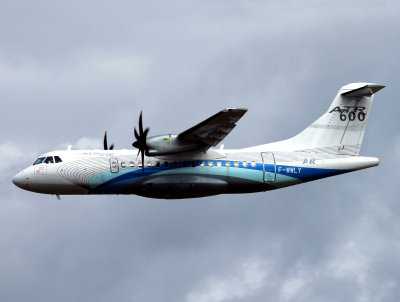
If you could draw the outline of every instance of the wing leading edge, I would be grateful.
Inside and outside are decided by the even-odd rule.
[[[200,143],[204,144],[207,149],[213,146],[214,147],[224,139],[236,125],[239,119],[247,112],[247,108],[226,108],[210,117],[202,122],[190,128],[183,132],[178,135],[178,139],[182,141],[196,143]]]

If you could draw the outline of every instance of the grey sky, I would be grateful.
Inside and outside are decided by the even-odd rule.
[[[400,294],[400,231],[399,179],[400,141],[397,94],[400,65],[400,6],[397,1],[285,1],[117,1],[81,1],[75,4],[68,1],[15,1],[2,3],[0,11],[0,97],[2,117],[0,121],[0,169],[0,301],[216,301],[397,301]],[[110,141],[120,148],[130,148],[140,109],[144,111],[144,123],[151,128],[150,134],[178,133],[225,107],[248,107],[249,111],[224,142],[226,148],[244,147],[286,138],[299,132],[327,109],[341,85],[358,81],[374,82],[388,86],[376,95],[361,153],[382,158],[379,167],[271,192],[246,195],[229,195],[189,200],[155,200],[132,196],[77,196],[57,198],[23,191],[12,185],[11,177],[43,152],[68,146],[101,148],[103,130],[108,129]]]

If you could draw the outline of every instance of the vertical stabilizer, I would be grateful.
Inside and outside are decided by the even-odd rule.
[[[368,83],[352,83],[342,87],[335,98],[328,111],[302,132],[288,141],[293,147],[303,149],[326,149],[325,151],[329,153],[333,153],[355,155],[359,154],[374,95],[378,91],[386,86]]]
[[[297,135],[289,139],[275,143],[249,148],[246,150],[284,150],[291,151],[312,149],[314,151],[319,152],[336,154],[359,155],[365,131],[373,100],[374,94],[386,86],[369,83],[352,83],[341,87],[341,88],[326,113],[319,118],[312,124]]]

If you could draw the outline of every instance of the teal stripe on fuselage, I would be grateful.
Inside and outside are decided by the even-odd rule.
[[[257,182],[264,182],[263,177],[263,164],[258,162],[254,168],[249,161],[247,167],[243,167],[243,161],[239,162],[239,167],[234,166],[235,161],[230,161],[231,167],[226,166],[225,161],[210,160],[202,161],[196,160],[196,167],[183,167],[183,162],[177,162],[179,167],[174,167],[171,161],[169,167],[162,165],[158,167],[153,166],[144,168],[144,175],[142,168],[134,168],[122,169],[117,173],[107,172],[101,173],[90,178],[89,185],[92,189],[97,190],[101,188],[101,191],[112,191],[117,192],[121,190],[125,187],[145,177],[156,175],[169,175],[182,174],[218,176],[234,177]],[[279,184],[286,185],[292,183],[296,183],[348,172],[347,170],[312,168],[282,165],[276,165],[276,180],[274,183],[279,186]],[[266,169],[273,169],[273,165],[265,165]],[[212,167],[208,166],[209,162],[213,163]],[[199,165],[204,162],[204,166]],[[217,166],[218,162],[222,166]]]
[[[141,168],[121,170],[120,173],[124,174],[116,176],[117,173],[105,172],[92,177],[89,181],[89,184],[92,189],[96,189],[102,187],[116,186],[120,189],[148,176],[159,175],[166,175],[185,174],[209,176],[216,175],[230,177],[230,176],[259,182],[263,182],[263,171],[255,168],[250,169],[234,167],[210,167],[206,166],[186,167],[177,168],[171,167],[166,168],[162,166],[158,168],[153,166],[144,168],[144,175]]]
[[[117,173],[112,173],[111,171],[100,173],[94,176],[92,176],[89,180],[89,185],[92,189],[101,185],[109,182],[116,178],[118,178],[126,174],[134,172],[131,170],[140,170],[137,168],[130,168],[132,169],[121,170]],[[141,173],[141,168],[140,171]]]

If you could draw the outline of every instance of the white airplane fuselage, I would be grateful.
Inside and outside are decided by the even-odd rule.
[[[23,189],[39,193],[62,195],[79,194],[134,194],[154,198],[189,198],[231,193],[247,193],[271,190],[375,166],[379,164],[379,158],[343,155],[339,156],[306,152],[273,152],[269,151],[261,152],[249,152],[238,150],[226,150],[222,151],[211,149],[190,158],[170,158],[145,157],[144,168],[137,159],[136,152],[129,150],[79,150],[57,151],[46,153],[42,157],[52,157],[57,156],[63,160],[59,163],[43,163],[30,166],[19,173],[13,178],[13,183]]]
[[[236,125],[237,121],[247,112],[246,108],[225,109],[193,127],[177,135],[158,136],[147,138],[148,129],[143,130],[141,113],[139,120],[139,132],[134,131],[137,141],[132,145],[140,150],[142,157],[138,157],[137,150],[108,150],[105,133],[104,150],[71,150],[53,151],[42,155],[33,164],[17,174],[13,179],[14,184],[23,189],[38,193],[62,195],[81,194],[135,194],[146,197],[167,199],[200,197],[220,194],[247,193],[272,190],[379,165],[379,159],[374,157],[364,157],[359,155],[374,95],[385,86],[368,83],[352,83],[342,87],[326,112],[308,127],[294,137],[282,141],[236,150],[213,149]]]

